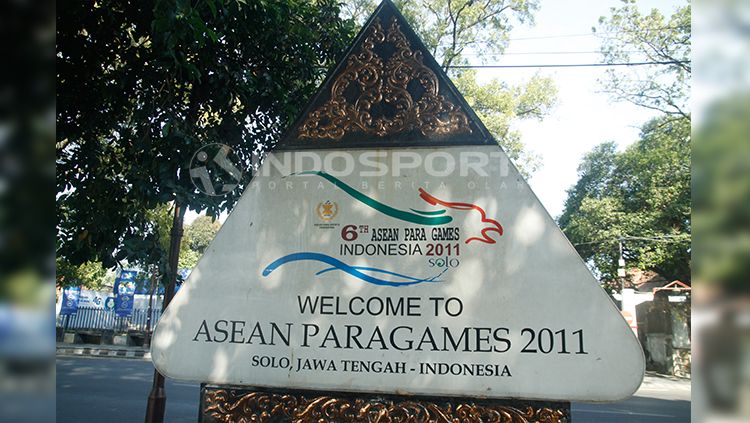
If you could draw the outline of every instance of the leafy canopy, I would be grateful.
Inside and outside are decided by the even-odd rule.
[[[642,129],[640,139],[621,153],[616,151],[615,143],[603,143],[586,155],[578,169],[579,181],[569,190],[563,213],[558,219],[558,223],[584,259],[592,263],[602,281],[616,280],[619,253],[618,241],[624,238],[624,256],[629,267],[653,270],[671,280],[690,281],[690,235],[691,231],[690,160],[690,130],[689,121],[662,116],[647,123]]]
[[[636,68],[611,68],[603,85],[614,100],[625,100],[661,113],[641,127],[640,139],[620,154],[614,143],[602,143],[584,158],[578,169],[580,179],[569,191],[564,210],[558,222],[584,259],[591,263],[603,282],[616,281],[619,255],[619,241],[623,243],[626,266],[655,271],[670,280],[690,281],[691,198],[690,194],[691,136],[691,117],[687,104],[689,100],[690,52],[690,3],[676,9],[669,18],[654,9],[647,14],[641,13],[634,0],[623,0],[623,6],[611,8],[611,16],[600,18],[598,28],[593,29],[602,36],[603,62],[627,62],[646,61],[667,63]]]
[[[711,106],[707,112],[703,124],[695,131],[693,181],[694,221],[696,237],[694,256],[694,269],[696,277],[700,282],[720,287],[729,292],[748,293],[747,276],[750,272],[750,204],[750,177],[750,145],[747,141],[747,135],[750,131],[750,93],[738,93]]]
[[[89,289],[97,290],[101,289],[105,286],[107,271],[102,267],[100,263],[94,262],[87,262],[77,266],[72,265],[64,259],[57,258],[56,263],[56,285],[61,287],[74,286],[82,286]]]
[[[353,23],[339,19],[339,7],[334,0],[297,1],[287,0],[257,2],[208,0],[197,2],[182,0],[159,0],[154,3],[105,1],[73,2],[57,12],[57,175],[58,237],[57,254],[75,265],[95,260],[110,268],[125,259],[146,265],[164,262],[164,237],[148,213],[160,205],[175,204],[182,209],[205,210],[213,216],[231,208],[242,193],[240,189],[223,196],[206,196],[196,189],[189,176],[190,162],[197,149],[212,142],[230,145],[244,169],[249,169],[252,158],[270,147],[312,93],[328,67],[332,65],[352,38]],[[245,171],[240,186],[249,180],[251,171]]]
[[[398,0],[394,2],[418,32],[423,41],[445,70],[454,65],[465,65],[470,64],[465,54],[471,51],[479,51],[483,54],[479,56],[481,61],[495,60],[507,47],[510,32],[515,23],[533,23],[533,12],[539,8],[537,0],[487,0],[483,1],[467,0],[428,0],[421,2],[413,2],[405,0]]]
[[[196,264],[216,235],[221,226],[219,222],[211,217],[202,215],[197,217],[191,224],[185,226],[185,231],[180,252],[180,268],[193,268]]]
[[[519,168],[520,172],[526,177],[530,176],[541,164],[538,156],[525,148],[520,131],[512,127],[515,122],[522,119],[531,119],[542,120],[549,112],[556,101],[557,90],[550,78],[535,75],[524,85],[511,86],[497,79],[493,79],[485,84],[478,84],[476,70],[468,69],[459,73],[453,80],[465,99],[511,159]]]

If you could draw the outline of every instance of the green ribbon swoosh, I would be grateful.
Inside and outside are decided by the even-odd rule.
[[[317,175],[327,180],[348,194],[364,204],[382,213],[397,219],[417,224],[426,225],[440,225],[448,223],[452,221],[452,216],[425,216],[419,214],[434,214],[440,212],[417,212],[418,214],[407,211],[396,209],[380,202],[365,195],[324,171],[306,171],[297,173],[297,175]]]

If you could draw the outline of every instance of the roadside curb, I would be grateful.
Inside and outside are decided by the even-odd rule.
[[[693,375],[689,374],[682,376],[677,376],[668,374],[664,374],[654,371],[646,370],[645,375],[653,378],[658,379],[669,381],[678,382],[691,381]]]
[[[87,356],[111,358],[135,359],[151,361],[151,352],[143,349],[125,348],[113,348],[108,346],[56,345],[56,356]]]

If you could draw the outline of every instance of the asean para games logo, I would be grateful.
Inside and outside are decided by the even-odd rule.
[[[338,207],[337,203],[327,200],[326,201],[318,203],[316,210],[318,217],[325,222],[329,222],[334,219],[338,212]]]

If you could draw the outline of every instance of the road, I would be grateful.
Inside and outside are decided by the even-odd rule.
[[[57,421],[61,423],[74,423],[90,421],[100,421],[108,423],[127,423],[144,421],[146,400],[150,389],[154,369],[149,361],[99,358],[57,357]],[[690,386],[688,382],[649,376],[635,396],[622,402],[606,404],[573,404],[573,423],[611,422],[616,423],[666,423],[690,421]],[[166,385],[167,399],[165,422],[196,422],[199,394],[199,385],[168,380]]]
[[[96,422],[115,423],[143,422],[145,417],[146,400],[150,391],[154,371],[151,362],[142,360],[97,358],[57,357],[56,402],[57,422],[62,423]],[[196,422],[198,414],[199,388],[198,384],[166,380],[167,404],[165,418],[165,422]]]

